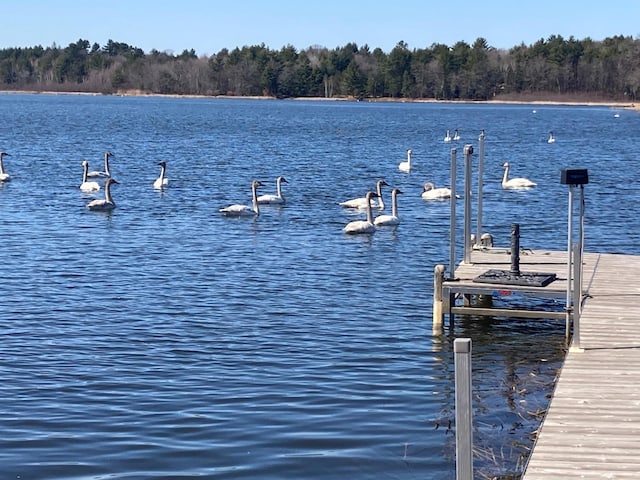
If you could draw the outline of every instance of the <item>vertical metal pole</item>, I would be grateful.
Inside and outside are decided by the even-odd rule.
[[[454,340],[455,370],[455,418],[456,440],[456,480],[473,480],[473,449],[472,426],[472,415],[471,342],[471,338],[459,338]]]
[[[471,250],[470,246],[471,228],[471,159],[473,152],[473,147],[469,145],[464,146],[465,164],[465,180],[464,199],[465,203],[464,212],[464,264],[471,264]]]
[[[580,302],[578,303],[578,307],[581,313],[581,301],[583,289],[582,280],[582,261],[584,249],[584,227],[585,205],[584,189],[584,185],[580,185],[580,210],[579,208],[580,224],[579,230],[580,238],[580,281],[578,282],[578,286],[580,294]],[[576,261],[574,257],[574,262]]]
[[[451,175],[451,187],[450,210],[450,259],[449,272],[450,278],[455,278],[455,249],[456,237],[455,233],[456,227],[456,176],[457,152],[456,148],[451,148],[451,155],[450,165]]]
[[[580,326],[581,306],[580,308],[581,300],[581,291],[574,287],[573,300],[573,338],[570,347],[570,351],[575,352],[585,351],[581,348],[580,341]],[[579,243],[573,244],[574,272],[574,285],[581,285],[581,265],[582,261],[581,248]]]
[[[515,223],[511,225],[511,265],[510,272],[511,274],[520,275],[520,256],[520,228],[519,224]]]
[[[482,234],[483,218],[482,220],[483,210],[482,211],[483,203],[483,176],[484,154],[485,132],[483,129],[479,137],[478,171],[478,187],[477,210],[476,242],[480,243]]]
[[[573,191],[574,185],[569,185],[568,212],[568,227],[567,250],[567,277],[566,304],[565,308],[566,312],[566,335],[568,341],[571,329],[572,305],[572,251],[573,209]]]

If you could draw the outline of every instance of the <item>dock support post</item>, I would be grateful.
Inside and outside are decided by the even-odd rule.
[[[473,480],[473,453],[472,422],[471,353],[471,338],[459,338],[454,340],[455,370],[455,418],[456,440],[456,480]]]
[[[573,305],[573,335],[569,350],[571,352],[584,352],[584,350],[581,346],[580,341],[580,318],[581,314],[582,280],[581,281],[582,260],[581,245],[577,243],[573,247],[573,258],[574,262],[573,266],[574,274]]]
[[[451,180],[450,217],[450,259],[449,270],[450,278],[453,278],[455,274],[455,247],[456,237],[455,233],[456,227],[456,179],[457,149],[452,147],[451,152],[450,164],[451,176]]]
[[[483,218],[483,176],[485,132],[486,131],[482,130],[479,139],[478,168],[478,188],[477,209],[476,244],[480,244],[483,235],[482,230]]]
[[[469,144],[464,146],[465,164],[465,183],[464,200],[465,204],[464,213],[464,264],[471,264],[471,248],[470,244],[471,240],[471,179],[471,159],[473,152],[473,146]]]
[[[565,308],[566,314],[566,330],[565,334],[567,342],[570,343],[570,337],[573,307],[572,304],[572,288],[576,288],[572,279],[572,275],[573,271],[572,266],[572,256],[573,242],[572,238],[573,224],[573,192],[574,184],[569,184],[568,209],[568,220],[567,243],[567,279],[566,302]]]
[[[434,287],[433,310],[432,326],[434,335],[438,335],[442,333],[444,321],[443,304],[443,285],[445,270],[444,265],[436,265],[434,269]]]

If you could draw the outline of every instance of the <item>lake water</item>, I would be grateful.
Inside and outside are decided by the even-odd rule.
[[[9,153],[3,163],[12,180],[1,185],[0,383],[0,478],[19,479],[259,478],[264,479],[455,479],[453,416],[454,393],[452,344],[455,337],[472,337],[477,455],[476,466],[486,471],[513,472],[539,419],[530,413],[547,407],[549,385],[563,357],[564,322],[463,318],[452,332],[433,336],[431,325],[433,267],[449,262],[449,203],[421,200],[422,183],[450,184],[450,148],[457,147],[461,173],[464,144],[478,145],[479,131],[485,130],[484,227],[499,245],[509,245],[511,224],[519,222],[523,249],[566,249],[567,187],[559,183],[561,168],[589,168],[590,183],[586,187],[586,250],[639,254],[638,113],[601,107],[235,100],[0,94],[0,149]],[[345,236],[342,226],[363,214],[343,210],[337,202],[366,194],[380,177],[404,192],[399,197],[400,226],[367,236]],[[106,150],[112,151],[111,174],[120,183],[111,190],[118,207],[110,214],[88,211],[85,204],[104,193],[84,194],[79,189],[83,158],[98,170]],[[286,206],[263,206],[258,218],[225,218],[217,210],[233,202],[250,203],[252,179],[265,182],[259,193],[272,193],[277,175],[285,175]],[[539,187],[522,193],[501,190],[502,162],[511,162],[511,175],[530,177]],[[168,188],[161,192],[151,188],[162,160],[167,161]],[[411,147],[414,167],[410,175],[397,169]],[[458,129],[463,139],[457,143],[443,143],[445,131]],[[557,143],[547,144],[548,131],[554,131]]]

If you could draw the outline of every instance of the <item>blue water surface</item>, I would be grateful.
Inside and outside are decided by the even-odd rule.
[[[0,149],[9,153],[3,163],[12,180],[0,184],[1,227],[0,340],[0,478],[26,479],[255,478],[266,479],[455,479],[452,342],[456,336],[472,337],[479,441],[508,450],[508,434],[524,436],[516,404],[535,401],[524,409],[545,408],[547,398],[524,398],[513,386],[532,373],[552,377],[563,356],[564,322],[503,319],[468,319],[441,335],[431,334],[433,267],[449,263],[450,204],[421,200],[422,183],[450,184],[451,147],[457,148],[459,192],[463,191],[463,145],[474,145],[477,159],[479,133],[486,130],[482,224],[498,244],[509,245],[511,224],[519,223],[523,248],[564,250],[567,246],[568,188],[559,182],[562,168],[587,168],[585,250],[639,254],[637,133],[640,115],[607,107],[342,102],[0,94]],[[399,197],[400,225],[365,236],[346,236],[341,228],[364,213],[344,210],[337,202],[364,195],[381,178],[404,192]],[[112,151],[111,174],[120,183],[111,190],[117,207],[112,213],[89,212],[86,203],[105,194],[80,192],[83,159],[100,170],[104,151]],[[217,210],[231,203],[251,203],[250,181],[262,179],[261,193],[272,193],[277,175],[285,175],[285,206],[263,206],[256,218],[226,218]],[[511,164],[511,176],[526,176],[539,184],[531,191],[503,191],[500,185],[505,160]],[[164,159],[170,184],[163,192],[151,187]],[[409,175],[397,170],[411,147],[414,169]],[[447,129],[461,132],[460,142],[442,142]],[[549,130],[554,132],[557,143],[547,144]]]

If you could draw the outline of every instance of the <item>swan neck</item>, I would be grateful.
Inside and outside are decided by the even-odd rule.
[[[509,165],[507,165],[503,168],[505,168],[503,176],[503,184],[506,184],[508,180],[509,169]]]
[[[110,189],[111,185],[108,181],[105,185],[105,198],[106,202],[114,204],[111,194]]]
[[[252,186],[252,203],[253,211],[257,214],[259,214],[259,206],[257,198],[257,188],[254,184],[254,186]]]

